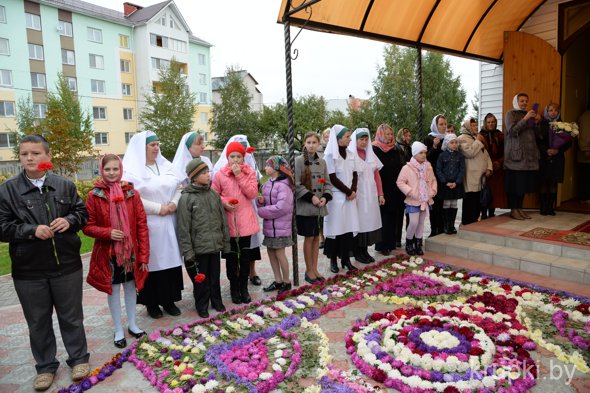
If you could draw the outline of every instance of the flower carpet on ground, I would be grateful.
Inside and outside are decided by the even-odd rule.
[[[458,269],[412,257],[386,260],[362,270],[307,286],[206,319],[150,333],[112,362],[95,371],[90,378],[63,391],[85,391],[105,378],[125,361],[130,361],[157,390],[168,393],[195,392],[358,392],[385,391],[418,392],[526,392],[535,386],[544,370],[538,359],[551,357],[575,370],[579,377],[590,373],[590,300],[536,286]],[[356,302],[382,306],[360,310],[362,316],[348,326],[344,340],[332,340],[322,328],[325,318],[340,309],[354,306]],[[334,348],[341,348],[350,370],[335,358]]]

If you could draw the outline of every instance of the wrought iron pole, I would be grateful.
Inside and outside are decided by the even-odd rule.
[[[287,139],[289,148],[289,163],[293,171],[295,170],[294,134],[293,100],[292,89],[291,51],[290,22],[286,17],[283,21],[284,29],[285,58],[286,76],[286,89],[287,109],[288,131]],[[299,286],[298,265],[298,251],[296,218],[296,207],[294,203],[292,226],[292,238],[294,243],[292,247],[292,259],[293,281],[294,286]]]
[[[417,54],[416,59],[416,70],[417,94],[418,115],[417,124],[417,130],[416,135],[421,135],[422,131],[423,121],[423,97],[422,64],[421,47],[417,46],[416,50]]]

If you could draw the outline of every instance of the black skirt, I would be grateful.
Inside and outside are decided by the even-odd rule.
[[[116,257],[113,256],[110,261],[112,274],[112,284],[121,284],[129,281],[133,281],[134,277],[133,270],[129,272],[125,272],[123,266],[118,266],[116,262]]]
[[[367,247],[377,243],[381,242],[382,238],[381,229],[378,229],[370,232],[358,233],[355,238],[355,242],[357,246],[362,247]]]
[[[296,215],[296,219],[297,231],[298,235],[306,237],[314,237],[320,235],[323,224],[323,217],[318,218],[318,216],[306,216]]]
[[[138,296],[137,303],[147,305],[166,305],[181,300],[182,296],[183,283],[182,266],[176,267],[164,270],[152,272],[150,271],[146,281],[144,287]]]
[[[335,238],[326,238],[324,245],[324,254],[329,258],[341,258],[341,259],[349,257],[352,255],[353,249],[355,245],[355,239],[352,232],[349,232],[344,234],[336,236]]]
[[[521,170],[513,170],[505,169],[505,192],[509,194],[522,195],[530,193],[538,192],[538,171],[536,170],[527,171]]]

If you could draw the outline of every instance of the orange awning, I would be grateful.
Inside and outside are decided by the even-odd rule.
[[[490,62],[502,62],[503,34],[506,31],[517,31],[545,0],[345,0],[321,0],[311,6],[311,18],[307,21],[310,14],[303,9],[289,15],[288,0],[283,0],[277,22],[282,23],[287,18],[293,26],[303,26],[307,29],[353,36],[408,46],[412,46]],[[291,5],[292,9],[302,4],[303,0],[293,0]]]

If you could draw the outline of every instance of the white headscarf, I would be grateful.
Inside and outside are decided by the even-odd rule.
[[[210,179],[213,179],[216,173],[224,167],[228,162],[226,155],[226,150],[229,143],[236,141],[242,143],[244,142],[246,144],[246,148],[250,146],[246,135],[239,134],[231,137],[226,144],[222,152],[220,157],[213,167],[213,173]],[[258,169],[253,153],[246,153],[244,158],[244,162],[250,166],[255,171],[258,182],[262,177],[262,175]]]
[[[443,141],[441,149],[442,151],[446,151],[448,148],[448,143],[453,140],[457,139],[457,136],[454,134],[446,134]]]
[[[518,103],[518,96],[523,94],[519,92],[514,96],[512,101],[513,107],[513,109],[519,111],[523,111],[520,107]]]
[[[146,181],[148,181],[151,175],[151,170],[147,167],[146,156],[146,139],[150,136],[157,135],[151,131],[144,131],[136,134],[130,140],[123,159],[123,165],[124,171],[122,179],[132,182],[137,185],[139,185]],[[155,161],[161,174],[167,171],[174,171],[172,164],[163,156],[159,151]],[[183,178],[187,177],[185,173]],[[179,177],[179,182],[182,181]]]
[[[352,133],[350,146],[352,150],[356,152],[358,148],[357,145],[357,141],[356,134],[362,132],[366,132],[368,135],[368,146],[364,149],[366,153],[366,157],[364,161],[371,166],[373,171],[380,170],[383,166],[382,162],[379,159],[374,152],[371,141],[371,137],[369,129],[365,128],[358,128]]]
[[[177,177],[184,179],[187,179],[186,172],[186,166],[193,158],[186,144],[188,138],[192,135],[198,132],[192,131],[183,135],[183,136],[178,146],[172,163]],[[213,166],[209,158],[202,155],[201,160],[207,164],[211,173],[213,170]]]
[[[445,133],[441,133],[438,131],[437,124],[437,119],[439,116],[443,116],[444,115],[438,114],[437,115],[433,117],[430,128],[431,132],[428,134],[436,138],[438,138],[442,139],[445,137]]]
[[[330,137],[327,145],[324,152],[324,160],[333,159],[337,159],[340,157],[338,141],[337,135],[346,127],[337,124],[330,128]],[[350,150],[350,144],[348,148]]]

